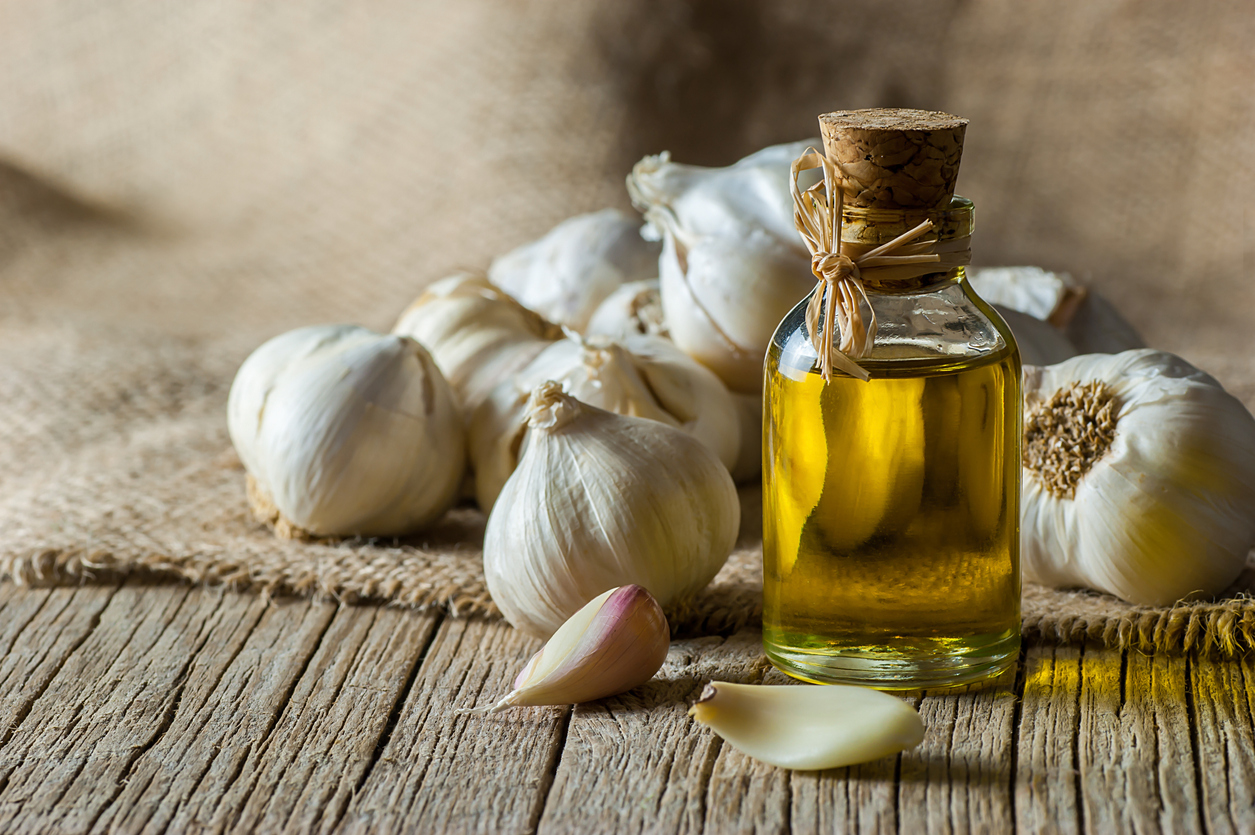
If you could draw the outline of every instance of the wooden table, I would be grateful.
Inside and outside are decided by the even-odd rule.
[[[777,680],[759,652],[757,631],[676,642],[657,679],[629,695],[579,707],[524,709],[491,716],[460,714],[459,709],[492,703],[538,645],[507,626],[397,609],[257,597],[218,590],[132,582],[41,591],[0,584],[0,831],[214,831],[751,832],[1255,832],[1255,671],[1251,661],[1225,662],[1071,647],[1028,647],[1015,680],[971,692],[929,692],[915,698],[928,732],[921,746],[896,758],[822,773],[792,773],[753,762],[686,717],[687,707],[710,677],[748,681]]]

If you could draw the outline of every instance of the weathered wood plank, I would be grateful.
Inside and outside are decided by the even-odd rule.
[[[729,638],[712,637],[673,642],[665,663],[653,681],[626,694],[575,708],[539,832],[697,832],[705,829],[711,806],[726,803],[736,789],[725,780],[711,787],[712,772],[722,744],[716,735],[698,726],[686,713],[708,680],[760,681],[765,670],[759,632],[743,631]]]
[[[1081,681],[1078,748],[1085,830],[1094,833],[1129,831],[1144,833],[1188,831],[1198,826],[1197,801],[1193,778],[1195,769],[1189,738],[1189,719],[1185,691],[1186,660],[1162,656],[1150,659],[1135,652],[1123,658],[1116,651],[1090,649],[1085,652]]]
[[[376,749],[441,620],[441,616],[372,606],[341,608],[297,686],[266,746],[252,751],[238,779],[225,796],[214,821],[215,828],[231,823],[234,831],[328,831],[334,828],[376,756]]]
[[[904,832],[1008,832],[1013,827],[1010,787],[1016,701],[1015,676],[1010,674],[983,686],[953,690],[928,691],[917,705],[927,733],[920,745],[900,755],[897,828]]]
[[[541,644],[501,622],[447,620],[441,624],[398,717],[395,729],[341,822],[346,831],[532,832],[541,816],[563,742],[570,708],[535,708],[490,715],[465,715],[459,709],[490,705],[506,693],[513,678]]]
[[[1198,766],[1197,778],[1201,785],[1201,811],[1206,831],[1214,835],[1255,832],[1255,730],[1252,717],[1252,702],[1255,696],[1255,661],[1225,662],[1212,659],[1191,659],[1191,683]],[[1175,791],[1194,776],[1184,771],[1174,775],[1165,792]]]
[[[1024,681],[1018,737],[1014,794],[1016,831],[1025,833],[1040,832],[1075,833],[1081,830],[1076,749],[1079,730],[1078,704],[1083,649],[1075,647],[1034,646],[1027,650],[1024,660]]]
[[[201,640],[218,604],[213,600],[202,606],[186,605],[189,590],[182,588],[158,595],[147,595],[145,587],[131,582],[116,592],[99,615],[100,625],[69,655],[0,755],[0,774],[6,782],[0,797],[0,829],[13,832],[28,829],[86,830],[116,791],[121,779],[144,745],[161,732],[162,718],[176,697],[177,682],[185,672],[189,651]]]
[[[113,586],[45,590],[21,588],[7,583],[0,585],[5,600],[0,624],[0,712],[4,725],[0,730],[0,763],[4,758],[11,736],[24,721],[36,699],[42,694],[66,660],[97,626],[99,616],[117,589]]]
[[[268,744],[272,731],[308,661],[314,653],[337,609],[334,604],[295,600],[268,601],[253,595],[222,593],[223,616],[214,623],[199,647],[179,647],[187,671],[160,737],[148,745],[129,770],[124,788],[98,821],[100,828],[133,831],[187,831],[216,823],[215,814],[224,795],[236,781],[249,755]]]

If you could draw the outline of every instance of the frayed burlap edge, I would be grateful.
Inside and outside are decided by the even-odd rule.
[[[183,581],[270,596],[302,596],[348,603],[381,603],[424,611],[442,610],[454,617],[495,619],[501,616],[480,578],[444,576],[448,570],[431,570],[421,549],[404,546],[371,556],[372,544],[350,544],[336,550],[340,558],[313,560],[298,566],[251,568],[242,561],[224,560],[220,555],[171,557],[154,554],[127,561],[86,549],[41,552],[29,557],[0,559],[0,577],[29,586],[59,586],[119,580],[128,577]],[[1236,657],[1255,649],[1255,599],[1249,592],[1253,574],[1249,568],[1227,597],[1213,601],[1185,602],[1166,608],[1134,607],[1110,596],[1086,591],[1062,591],[1027,585],[1022,631],[1027,644],[1095,644],[1113,649]],[[716,580],[694,598],[667,611],[676,636],[724,635],[762,621],[759,547],[740,545]],[[380,570],[380,556],[388,563],[387,570]]]

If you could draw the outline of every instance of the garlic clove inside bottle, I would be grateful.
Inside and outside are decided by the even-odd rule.
[[[393,536],[413,531],[438,519],[454,501],[465,464],[464,437],[453,394],[426,351],[415,340],[347,325],[305,327],[272,339],[254,352],[238,371],[228,401],[228,424],[232,440],[253,482],[258,503],[271,502],[286,530],[322,536]]]
[[[627,585],[606,591],[592,600],[564,622],[517,676],[509,693],[487,711],[496,712],[515,706],[576,704],[616,695],[651,680],[666,659],[670,640],[669,628],[661,607],[648,591],[638,585]]]

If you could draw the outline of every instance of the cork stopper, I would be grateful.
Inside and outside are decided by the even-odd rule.
[[[941,112],[900,109],[865,109],[824,114],[818,118],[826,154],[836,166],[846,206],[895,210],[945,209],[953,198],[968,120]]]

